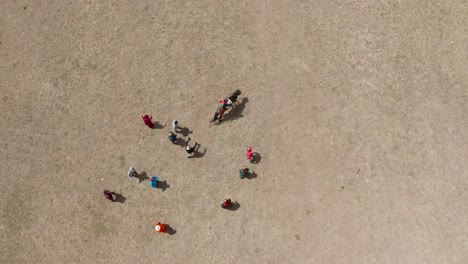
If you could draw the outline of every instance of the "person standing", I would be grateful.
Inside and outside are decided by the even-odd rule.
[[[115,193],[108,190],[104,190],[103,193],[105,198],[113,202],[115,202]]]
[[[150,128],[152,129],[154,126],[152,122],[152,116],[150,115],[144,114],[143,113],[142,118],[145,124],[146,125]]]
[[[138,177],[139,176],[136,170],[133,166],[130,166],[128,173],[128,178],[131,179],[135,177]]]
[[[180,128],[179,124],[177,120],[173,120],[172,124],[172,128],[175,133],[179,132],[176,130],[180,129]]]
[[[222,208],[227,209],[228,209],[231,204],[231,199],[225,199],[223,203],[221,205]]]
[[[195,144],[192,148],[189,144],[189,143],[191,139],[190,136],[185,144],[185,148],[187,153],[187,157],[190,158],[194,156],[194,152],[196,147],[198,143],[196,141]]]

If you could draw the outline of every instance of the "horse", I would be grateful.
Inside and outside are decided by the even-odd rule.
[[[237,90],[233,92],[230,96],[227,97],[227,106],[230,107],[236,104],[237,103],[238,103],[237,99],[238,97],[241,93],[241,92],[238,88]]]

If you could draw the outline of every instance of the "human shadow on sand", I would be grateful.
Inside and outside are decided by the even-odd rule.
[[[115,200],[115,202],[124,203],[125,203],[125,200],[128,199],[121,194],[114,192]]]
[[[165,179],[164,181],[158,181],[157,186],[157,188],[162,190],[163,191],[164,191],[171,186],[169,184],[168,185]]]
[[[172,235],[176,234],[177,230],[173,229],[170,225],[166,224],[166,233],[170,235]]]
[[[154,121],[156,122],[153,122],[153,128],[151,129],[161,129],[165,127],[166,127],[166,123],[162,124],[161,123],[160,125],[158,121]]]
[[[226,208],[227,210],[232,211],[236,211],[240,208],[240,204],[236,201],[232,202],[228,208]]]
[[[256,164],[258,164],[261,160],[262,157],[261,156],[258,152],[253,152],[252,155],[252,159],[251,163]]]
[[[257,173],[253,171],[252,171],[250,172],[249,172],[247,176],[243,177],[248,179],[250,180],[251,179],[257,178]]]
[[[186,142],[183,138],[177,138],[176,141],[175,145],[180,145],[178,146],[184,147]]]
[[[189,134],[193,134],[193,131],[189,130],[189,128],[185,127],[180,127],[177,131],[177,133],[179,133],[183,135],[184,136],[188,136]]]
[[[206,152],[206,151],[208,149],[204,148],[203,152],[200,152],[199,150],[200,144],[197,144],[197,145],[194,152],[194,158],[201,158],[205,156]]]
[[[139,175],[135,177],[139,180],[139,183],[141,183],[141,182],[149,180],[149,177],[148,177],[146,172],[141,172],[143,173],[137,174]]]
[[[231,108],[231,110],[227,113],[225,115],[223,119],[226,121],[231,121],[231,122],[240,118],[243,117],[242,111],[243,112],[245,108],[245,107],[248,102],[249,101],[247,97],[244,97],[240,103],[236,106]]]

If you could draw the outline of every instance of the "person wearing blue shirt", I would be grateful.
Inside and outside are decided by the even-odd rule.
[[[149,185],[153,188],[157,188],[158,178],[157,176],[151,176],[149,180]]]

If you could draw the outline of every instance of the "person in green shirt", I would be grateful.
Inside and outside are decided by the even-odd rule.
[[[168,137],[170,141],[174,144],[176,144],[177,139],[177,135],[171,131],[171,132],[168,133]]]
[[[249,174],[249,168],[248,168],[245,166],[243,166],[239,171],[240,174],[240,178],[243,178],[248,176]]]

